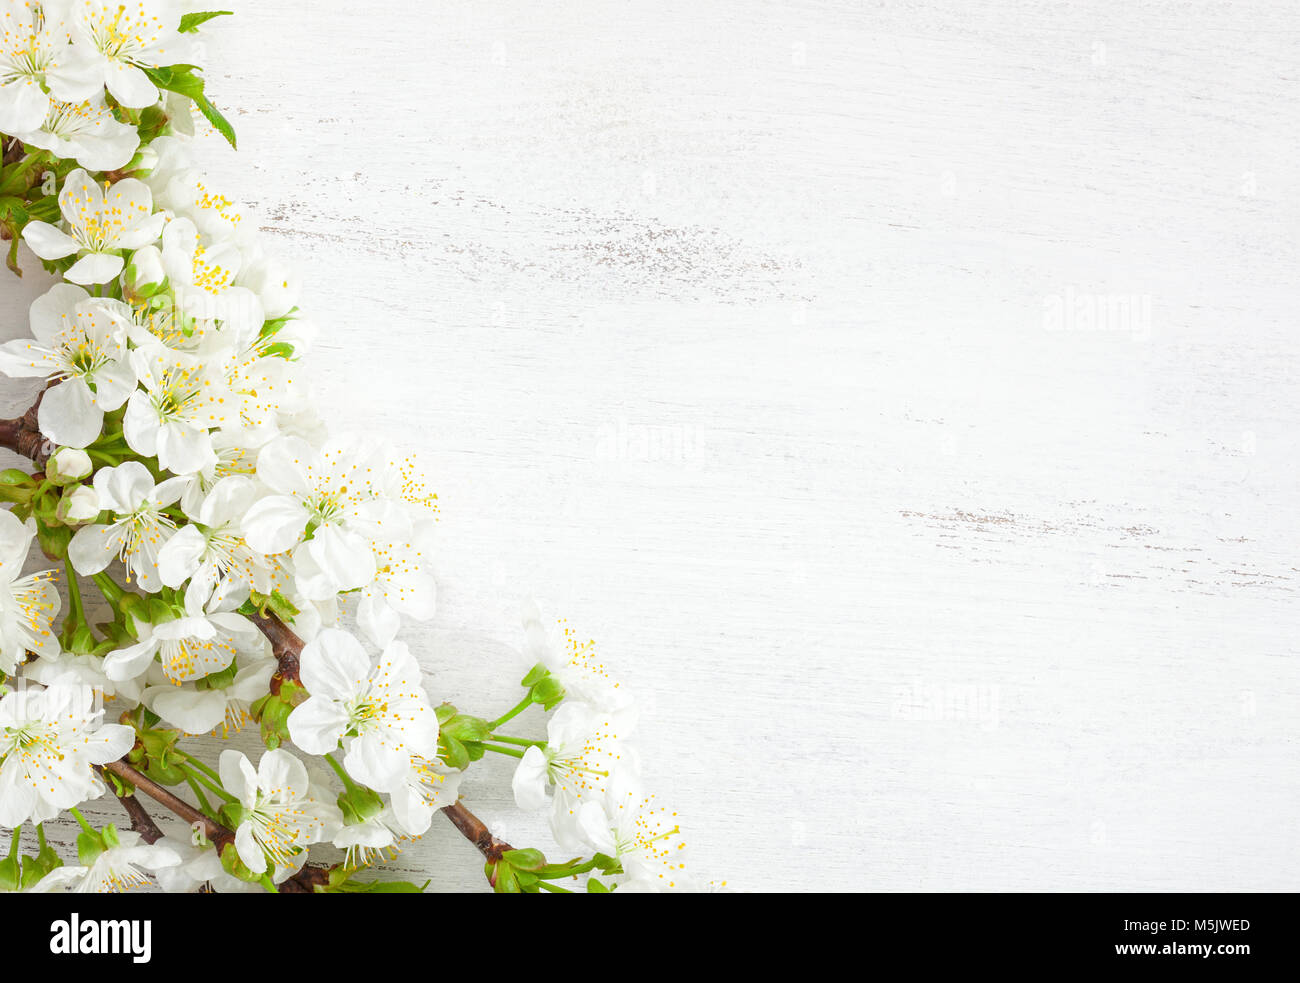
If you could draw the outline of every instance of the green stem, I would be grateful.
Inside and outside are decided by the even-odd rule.
[[[218,772],[196,757],[176,747],[175,751],[190,764],[204,773],[215,781],[220,782],[220,776]]]
[[[191,775],[187,774],[185,776],[187,783],[198,799],[200,810],[210,818],[215,820],[215,813],[203,792],[202,787]]]
[[[523,758],[525,753],[524,751],[516,748],[502,747],[482,742],[481,746],[487,750],[517,758]]]
[[[108,603],[115,607],[125,594],[125,590],[119,585],[105,572],[99,572],[91,576],[92,581],[96,584]]]
[[[545,748],[547,743],[546,741],[528,739],[492,733],[489,738],[498,742],[526,747],[534,746]]]
[[[531,692],[523,698],[523,700],[501,717],[487,724],[489,731],[495,730],[499,726],[512,719],[533,703]]]
[[[89,456],[98,460],[102,463],[108,466],[115,466],[119,463],[117,459],[108,453],[94,449],[87,448],[86,452]]]
[[[69,811],[79,823],[84,831],[93,834],[97,834],[97,832],[87,821],[76,806],[69,808]]]
[[[554,875],[555,879],[566,878],[584,873],[595,869],[599,866],[594,858],[582,864],[575,867],[566,869],[563,873]],[[546,875],[538,874],[536,876],[543,877]]]
[[[65,557],[64,564],[70,607],[63,626],[63,633],[65,637],[65,642],[70,640],[72,632],[78,627],[85,625],[85,621],[82,598],[76,574],[69,559]]]
[[[20,823],[12,829],[11,847],[8,857],[11,860],[17,860],[19,855],[19,842],[21,834],[22,823]]]
[[[557,886],[541,879],[538,883],[538,887],[543,890],[554,893],[577,893],[571,890]]]
[[[232,802],[237,801],[236,797],[228,792],[219,784],[210,779],[204,774],[195,770],[187,765],[182,765],[181,770],[188,776],[190,776],[208,787],[211,791],[220,796],[223,800]]]
[[[326,753],[323,757],[339,777],[350,794],[357,789],[357,784],[338,761],[330,753]]]

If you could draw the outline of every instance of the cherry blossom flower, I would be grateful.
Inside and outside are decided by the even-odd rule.
[[[337,807],[313,797],[309,776],[302,762],[284,749],[267,750],[262,756],[256,769],[241,752],[229,749],[221,752],[218,768],[222,784],[238,801],[243,813],[235,830],[235,844],[240,859],[253,873],[270,873],[277,884],[299,870],[306,861],[308,846],[330,837],[342,819]]]
[[[0,826],[13,827],[27,821],[42,822],[57,816],[60,812],[103,794],[103,786],[91,767],[120,758],[134,745],[134,730],[118,724],[102,724],[103,710],[95,706],[93,689],[71,682],[56,682],[43,689],[32,685],[0,696]]]
[[[152,881],[146,872],[156,872],[179,864],[181,857],[163,840],[155,844],[147,844],[138,833],[128,830],[119,831],[110,826],[104,830],[105,839],[110,841],[106,849],[101,850],[88,865],[67,865],[56,868],[39,882],[36,890],[41,893],[117,893],[149,885]]]
[[[112,513],[109,523],[83,526],[74,535],[68,547],[68,556],[78,574],[91,575],[101,572],[115,559],[121,559],[126,566],[128,578],[134,577],[145,591],[156,592],[161,585],[157,559],[160,549],[176,530],[176,520],[164,510],[176,502],[185,489],[185,478],[174,477],[157,484],[144,466],[135,460],[118,466],[103,468],[94,474],[93,485],[102,507]]]
[[[109,678],[117,681],[134,679],[145,673],[157,657],[167,678],[175,685],[225,671],[240,652],[264,654],[266,642],[246,617],[233,612],[244,598],[229,595],[220,605],[211,605],[206,609],[188,604],[185,614],[172,620],[142,625],[139,642],[110,653],[105,658],[104,669]],[[172,704],[173,712],[180,712],[182,705]]]
[[[153,212],[152,195],[147,185],[131,177],[103,187],[84,170],[75,170],[68,175],[58,198],[66,232],[47,222],[32,220],[23,228],[23,237],[33,252],[42,259],[55,260],[75,254],[80,257],[64,275],[70,282],[87,285],[108,283],[122,272],[124,264],[120,251],[139,249],[155,241],[162,232],[166,219],[165,214]]]
[[[156,456],[163,467],[177,475],[186,475],[215,465],[217,460],[209,431],[238,421],[238,403],[217,366],[208,360],[157,345],[134,349],[131,360],[142,387],[129,395],[124,422],[124,433],[129,446],[143,456]]]
[[[85,48],[100,81],[121,105],[133,108],[143,108],[158,102],[159,90],[144,72],[143,68],[184,64],[194,57],[194,44],[178,31],[181,14],[180,6],[170,0],[133,0],[129,5],[115,0],[73,0],[73,17],[78,45]]]
[[[34,301],[29,312],[33,339],[9,341],[0,347],[0,370],[12,377],[43,377],[56,383],[44,393],[38,411],[38,424],[46,438],[66,447],[83,448],[100,436],[105,412],[118,409],[136,386],[136,378],[126,350],[127,308],[118,300],[90,297],[82,287],[60,282]]]
[[[60,609],[60,599],[54,584],[55,571],[49,569],[26,575],[22,572],[35,532],[34,525],[25,524],[8,510],[0,510],[0,672],[12,675],[29,651],[50,659],[60,654],[60,647],[52,629],[52,621]]]
[[[71,30],[64,20],[54,15],[49,4],[35,5],[27,0],[3,0],[0,4],[0,132],[15,133],[40,129],[55,99],[81,103],[102,88],[102,79],[85,49],[71,46]]]
[[[397,499],[393,477],[376,452],[348,439],[331,441],[318,451],[299,437],[279,437],[264,446],[258,455],[257,476],[273,493],[254,504],[244,519],[245,539],[254,550],[268,555],[293,550],[295,564],[308,560],[298,587],[313,599],[326,599],[341,591],[367,586],[374,580],[378,568],[371,542],[409,533],[409,519]]]
[[[288,715],[288,730],[295,744],[307,753],[320,755],[334,751],[342,739],[349,738],[344,766],[353,778],[380,792],[405,787],[413,754],[433,754],[438,742],[438,721],[421,683],[419,666],[405,644],[394,641],[383,651],[375,667],[358,640],[341,629],[325,629],[302,649],[299,676],[311,696]]]

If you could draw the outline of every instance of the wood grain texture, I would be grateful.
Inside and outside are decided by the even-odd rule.
[[[436,695],[488,716],[514,702],[518,599],[531,593],[589,637],[641,698],[646,780],[687,819],[694,870],[744,889],[1023,890],[1295,890],[1300,879],[1297,624],[1297,201],[1297,9],[1289,2],[1234,3],[650,2],[459,0],[338,5],[265,0],[212,26],[209,89],[241,136],[238,156],[210,143],[216,185],[253,205],[276,248],[300,266],[321,335],[311,368],[332,420],[420,449],[442,503],[439,616],[409,634]],[[451,889],[478,885],[476,852],[438,827],[392,865]],[[505,763],[491,761],[466,781],[465,797],[509,841],[545,845],[544,825],[512,811]],[[34,285],[4,293],[6,338]],[[30,393],[5,382],[13,409]]]

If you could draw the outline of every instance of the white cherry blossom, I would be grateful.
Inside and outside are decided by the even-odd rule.
[[[152,196],[147,184],[130,177],[103,187],[84,170],[73,170],[66,179],[59,196],[60,209],[66,231],[43,221],[32,220],[24,227],[23,237],[33,252],[42,259],[55,260],[76,254],[79,258],[64,275],[69,281],[83,285],[104,284],[116,278],[123,270],[122,251],[138,249],[155,241],[164,229],[165,215],[153,212]]]
[[[60,598],[55,586],[56,571],[48,569],[25,575],[23,569],[35,533],[34,524],[26,524],[8,510],[0,510],[0,671],[11,675],[29,652],[51,659],[60,653],[60,646],[52,628],[52,621],[60,610]]]
[[[333,752],[346,736],[348,748],[343,766],[354,779],[382,792],[405,787],[413,755],[431,755],[438,742],[438,721],[420,680],[420,668],[404,642],[391,642],[374,666],[358,640],[342,629],[325,629],[303,648],[300,658],[300,677],[310,696],[290,713],[287,726],[294,743],[307,753],[319,755]]]
[[[9,341],[0,347],[0,371],[13,377],[41,377],[56,383],[44,392],[38,411],[38,424],[46,438],[66,447],[83,448],[100,436],[105,412],[120,408],[137,384],[127,351],[128,308],[118,300],[90,297],[82,287],[61,282],[33,302],[29,313],[33,339]]]
[[[103,710],[95,705],[93,689],[76,683],[59,681],[43,689],[33,685],[6,693],[0,700],[0,826],[14,827],[26,821],[42,822],[103,793],[103,786],[91,766],[106,763],[124,755],[134,745],[134,730],[123,725],[102,723]]]
[[[165,511],[176,502],[185,489],[185,478],[174,477],[157,484],[144,466],[134,460],[118,466],[103,468],[95,473],[93,485],[102,507],[112,513],[108,523],[83,526],[74,535],[69,545],[68,556],[78,573],[89,575],[101,572],[116,558],[125,564],[129,579],[134,578],[145,591],[156,592],[161,585],[157,562],[159,550],[176,530],[176,520]]]

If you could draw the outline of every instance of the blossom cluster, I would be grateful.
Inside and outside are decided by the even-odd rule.
[[[0,5],[0,122],[5,150],[0,219],[59,279],[30,306],[30,336],[0,345],[0,373],[44,381],[36,413],[44,470],[4,472],[0,525],[0,824],[14,829],[10,861],[0,862],[0,889],[115,890],[157,880],[166,890],[273,890],[301,873],[317,844],[342,854],[325,884],[360,891],[351,877],[427,831],[438,809],[455,803],[464,769],[490,751],[519,759],[512,786],[521,809],[549,809],[556,844],[576,860],[551,865],[533,848],[491,857],[489,876],[497,890],[558,890],[561,879],[593,891],[690,889],[677,820],[641,792],[630,699],[567,627],[553,640],[530,605],[524,631],[535,660],[520,706],[491,723],[431,699],[420,666],[400,634],[406,619],[423,622],[434,615],[437,590],[430,569],[436,503],[413,461],[373,441],[329,435],[298,372],[314,332],[298,311],[299,281],[266,248],[246,211],[214,187],[194,164],[194,108],[234,142],[194,66],[201,27],[215,16],[166,0],[5,0]],[[176,788],[211,825],[184,836],[141,837],[134,831],[92,827],[77,807],[105,793],[104,768],[116,795],[131,793],[130,773]],[[208,765],[182,743],[195,734],[229,735],[256,720],[266,749],[256,761],[231,748]],[[47,846],[41,824],[67,811],[83,826],[78,865],[66,864]],[[545,740],[505,735],[502,726],[531,704],[552,711]],[[303,643],[292,667],[268,640],[267,623],[287,624]],[[41,852],[18,859],[18,826],[36,823]],[[57,567],[26,571],[33,539]],[[228,842],[212,842],[211,829],[228,830]]]

